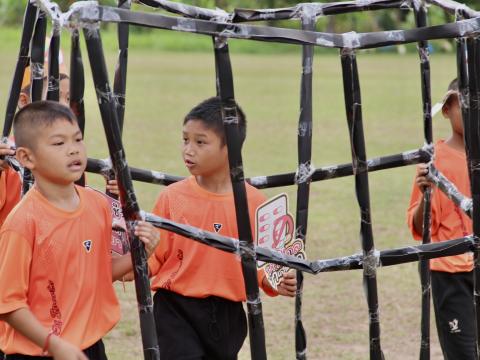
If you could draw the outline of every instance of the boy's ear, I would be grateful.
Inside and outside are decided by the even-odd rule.
[[[444,118],[449,118],[449,106],[446,104],[442,106],[442,114]]]
[[[35,161],[33,152],[28,148],[24,147],[18,147],[16,150],[16,157],[17,159],[23,167],[32,170],[35,168]]]
[[[27,94],[22,91],[23,92],[20,92],[19,100],[18,101],[18,105],[19,109],[21,109],[26,106],[26,105],[30,103],[30,98]]]

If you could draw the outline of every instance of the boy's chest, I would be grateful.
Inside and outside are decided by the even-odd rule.
[[[80,218],[61,222],[49,221],[39,222],[36,230],[33,257],[33,262],[48,267],[54,267],[56,271],[61,271],[66,268],[71,268],[87,266],[94,266],[98,259],[108,253],[107,244],[109,233],[106,223],[99,218],[90,218],[78,217]]]

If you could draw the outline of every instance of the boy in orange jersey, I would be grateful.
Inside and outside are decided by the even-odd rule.
[[[14,121],[14,133],[17,146],[17,158],[23,166],[31,170],[35,177],[35,185],[12,211],[7,218],[0,231],[0,319],[7,322],[6,331],[0,332],[0,346],[6,354],[6,360],[38,359],[48,355],[56,359],[106,360],[105,350],[101,339],[119,320],[119,305],[111,282],[120,278],[132,268],[130,255],[112,258],[110,254],[112,223],[111,211],[107,200],[98,192],[73,184],[81,177],[86,165],[86,154],[82,136],[74,115],[67,107],[51,101],[40,101],[26,106],[16,114]],[[149,224],[140,221],[135,231],[151,253],[159,237],[158,232]]]
[[[240,260],[236,255],[224,252],[173,233],[161,231],[161,241],[155,253],[149,260],[154,296],[154,312],[162,360],[185,359],[236,359],[247,333],[246,319],[242,304],[246,299],[246,295]],[[160,194],[153,211],[156,215],[209,231],[214,231],[224,236],[238,237],[233,194],[229,170],[228,155],[221,113],[221,103],[219,97],[206,100],[190,111],[183,121],[183,160],[192,176],[169,186]],[[273,290],[263,272],[259,270],[259,284],[268,295],[294,296],[296,291],[296,275],[292,272],[286,273],[277,291]],[[246,183],[251,224],[255,223],[255,209],[265,201],[264,194]],[[239,106],[238,113],[242,144],[246,134],[246,120]]]
[[[439,258],[430,260],[432,291],[438,336],[445,359],[477,359],[475,321],[473,301],[473,258],[471,253]],[[459,191],[467,196],[471,194],[465,150],[463,125],[458,92],[458,83],[456,79],[450,83],[442,105],[442,112],[444,117],[450,120],[452,132],[448,140],[439,140],[435,145],[435,154],[434,165],[441,172],[457,187]],[[433,242],[438,242],[466,236],[472,233],[472,222],[445,194],[435,187],[432,191],[431,212],[431,238]],[[426,188],[432,186],[427,178],[428,170],[428,164],[419,164],[408,210],[408,224],[413,235],[416,240],[421,240],[422,236],[424,203],[423,194]]]

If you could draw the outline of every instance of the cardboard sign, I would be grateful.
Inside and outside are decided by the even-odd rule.
[[[117,200],[107,195],[105,195],[109,202],[111,208],[112,216],[112,240],[111,247],[112,255],[123,255],[129,252],[130,248],[129,239],[128,239],[126,223],[123,217],[123,215],[120,202]]]
[[[277,251],[302,258],[306,258],[303,241],[299,239],[294,239],[295,229],[294,219],[288,211],[288,198],[287,194],[283,193],[267,201],[258,208],[256,212],[257,246],[268,248]],[[284,273],[288,272],[289,268],[274,264],[267,263],[259,261],[258,263],[259,267],[263,268],[269,281],[273,288],[277,289]]]

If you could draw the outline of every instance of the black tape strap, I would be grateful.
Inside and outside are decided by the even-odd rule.
[[[480,32],[480,18],[476,18],[442,25],[409,30],[401,30],[365,33],[357,33],[353,32],[341,34],[337,34],[269,27],[257,26],[242,24],[230,24],[178,17],[174,17],[158,14],[135,12],[130,12],[126,10],[102,6],[91,5],[75,7],[68,15],[68,19],[73,23],[88,27],[91,23],[104,22],[124,23],[149,27],[208,35],[229,38],[245,39],[304,45],[312,45],[330,48],[339,48],[362,49],[395,45],[428,40],[471,36]]]

